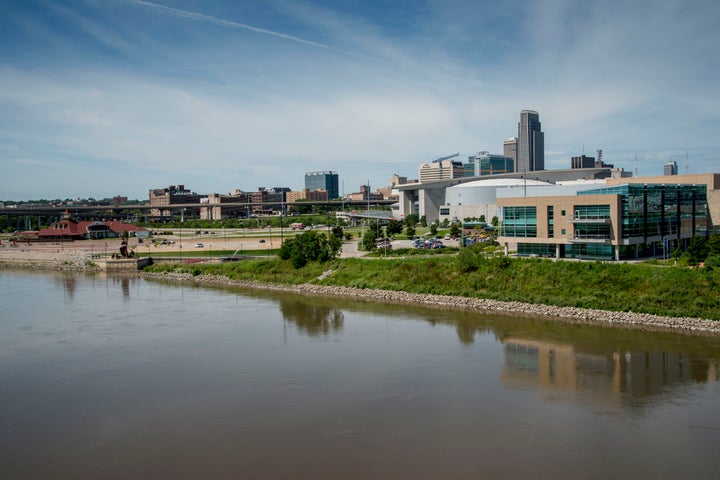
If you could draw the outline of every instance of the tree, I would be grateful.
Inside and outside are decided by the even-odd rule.
[[[437,220],[431,224],[430,227],[430,232],[433,236],[437,235],[438,229],[438,224]]]
[[[363,240],[363,249],[367,251],[371,251],[375,249],[377,245],[376,237],[376,233],[373,229],[369,229],[364,233]]]
[[[427,227],[427,220],[425,215],[423,215],[420,219],[420,223],[422,227]]]
[[[332,228],[331,233],[334,236],[338,238],[342,239],[344,235],[343,229],[341,226],[337,225]]]
[[[497,216],[493,216],[491,222],[492,226],[497,227],[499,223],[499,220]]]
[[[460,236],[461,231],[460,227],[458,223],[455,222],[450,225],[450,235],[454,238],[458,238],[456,237]]]
[[[415,227],[410,225],[408,225],[405,230],[406,232],[407,237],[410,238],[414,237],[416,233]]]
[[[445,218],[442,223],[442,227],[444,228],[448,228],[449,224],[449,222],[448,218]]]
[[[408,227],[412,226],[412,227],[416,226],[419,222],[419,216],[416,214],[410,214],[405,217],[405,222]]]
[[[690,241],[684,255],[690,265],[696,265],[706,259],[709,251],[707,238],[703,236],[693,236]]]
[[[715,255],[720,255],[720,234],[714,231],[708,238],[707,244],[708,250],[708,256]]]
[[[386,231],[388,235],[393,235],[402,233],[403,229],[403,223],[399,221],[392,219],[390,219],[386,227]]]
[[[480,222],[484,223],[486,222],[486,218],[485,215],[481,215],[479,219]]]
[[[291,260],[293,265],[296,269],[301,268],[311,261],[319,261],[323,263],[337,257],[342,243],[342,239],[331,234],[329,239],[324,234],[310,230],[287,240],[282,244],[279,254],[280,258],[284,260]]]

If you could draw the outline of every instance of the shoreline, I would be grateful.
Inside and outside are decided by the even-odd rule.
[[[688,317],[670,317],[630,312],[620,312],[572,307],[561,307],[512,301],[506,301],[432,294],[420,294],[397,291],[348,287],[328,286],[309,284],[291,285],[275,284],[251,281],[239,281],[220,276],[203,274],[195,276],[188,273],[160,273],[138,272],[139,277],[177,282],[189,282],[199,286],[219,286],[278,291],[305,295],[328,296],[368,301],[420,305],[428,307],[476,311],[480,313],[496,313],[524,317],[539,317],[577,324],[590,324],[603,326],[664,331],[697,335],[720,335],[720,321]]]
[[[251,281],[234,281],[222,276],[169,273],[152,273],[140,271],[132,274],[140,277],[173,281],[191,282],[197,285],[210,285],[281,291],[307,295],[342,297],[358,300],[418,305],[437,308],[449,308],[526,317],[539,317],[577,324],[590,324],[626,328],[662,330],[678,333],[720,335],[720,321],[690,317],[672,317],[649,314],[535,304],[516,301],[505,301],[445,295],[419,294],[389,290],[367,289],[309,284],[294,285],[274,284]],[[0,255],[0,269],[41,270],[87,272],[100,272],[99,268],[93,264],[88,251],[68,250],[61,252],[49,250],[42,252],[17,249],[10,255]]]

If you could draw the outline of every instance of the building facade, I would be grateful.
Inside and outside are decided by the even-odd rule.
[[[708,185],[682,184],[625,183],[580,191],[573,195],[498,198],[498,204],[502,229],[497,241],[520,256],[535,255],[568,258],[615,260],[643,258],[670,254],[673,248],[681,244],[685,246],[692,236],[710,234],[711,224],[708,203]]]
[[[518,127],[517,158],[517,172],[528,172],[544,170],[544,134],[541,130],[541,123],[539,119],[539,112],[531,110],[521,110],[521,118]]]
[[[465,167],[460,161],[446,159],[448,160],[440,160],[421,164],[419,170],[419,183],[426,183],[435,181],[448,180],[464,177]]]
[[[575,156],[571,157],[571,169],[596,168],[596,161],[594,157],[590,157],[583,154],[583,155],[579,156]]]
[[[514,165],[517,165],[517,147],[518,137],[511,137],[503,142],[503,156],[513,159]]]
[[[664,166],[664,176],[671,176],[678,175],[678,166],[676,162],[674,161],[668,161]]]
[[[384,200],[384,195],[380,192],[372,192],[370,185],[360,185],[360,191],[351,193],[345,196],[346,199],[352,201],[375,201]]]
[[[337,172],[331,171],[318,171],[316,172],[309,172],[305,174],[305,189],[310,191],[321,190],[327,191],[328,195],[328,199],[333,200],[340,198],[339,181],[339,176]]]
[[[171,217],[171,212],[167,209],[161,207],[170,205],[199,203],[201,197],[187,188],[183,185],[172,185],[166,188],[149,190],[149,202],[151,206],[151,216],[156,217]]]
[[[448,188],[464,183],[473,182],[478,179],[463,177],[427,183],[412,183],[396,186],[398,197],[397,211],[399,216],[403,217],[414,213],[420,217],[425,216],[428,223],[438,220],[443,220],[440,216],[440,208],[448,204],[446,193]],[[550,183],[583,179],[590,180],[607,178],[616,173],[610,169],[602,168],[600,169],[582,169],[548,170],[537,172],[533,172],[532,176],[518,172],[507,174],[493,175],[493,179],[507,178],[523,179],[540,181]],[[467,215],[463,213],[462,216],[477,217],[486,210],[484,205],[478,208],[476,213]],[[463,208],[471,206],[472,202],[462,201]]]
[[[467,158],[468,162],[464,165],[464,176],[468,177],[490,175],[498,174],[513,173],[515,163],[514,159],[503,155],[491,154],[485,150]]]
[[[317,190],[311,191],[307,189],[303,189],[302,191],[291,191],[286,193],[286,203],[293,203],[300,200],[327,201],[328,199],[328,192],[324,190]]]

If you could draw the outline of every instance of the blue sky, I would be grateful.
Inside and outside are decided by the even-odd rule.
[[[720,3],[712,0],[583,1],[559,0],[504,2],[479,0],[351,1],[254,0],[250,1],[169,0],[153,2],[137,0],[0,0],[0,199],[128,196],[143,199],[149,189],[182,183],[198,193],[226,193],[233,189],[254,190],[259,186],[302,188],[306,171],[336,170],[347,194],[370,180],[372,187],[385,186],[395,172],[416,179],[419,163],[459,151],[465,155],[484,150],[502,154],[503,139],[515,135],[521,109],[539,110],[545,136],[547,168],[569,168],[570,156],[603,149],[606,162],[634,171],[636,154],[639,175],[661,174],[664,162],[675,160],[691,173],[720,172]]]

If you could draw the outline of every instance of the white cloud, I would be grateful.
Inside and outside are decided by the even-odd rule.
[[[492,20],[482,19],[486,35],[478,38],[472,29],[485,11],[469,3],[461,11],[466,21],[447,26],[447,20],[459,15],[435,3],[405,21],[418,27],[402,36],[390,32],[370,16],[359,18],[309,4],[274,2],[277,9],[331,48],[304,48],[304,37],[260,46],[211,36],[179,48],[148,32],[124,31],[121,19],[112,29],[61,8],[60,12],[101,43],[132,56],[135,44],[146,35],[151,41],[148,55],[132,67],[132,61],[100,66],[91,63],[47,71],[16,66],[0,66],[0,108],[11,114],[0,120],[0,159],[42,158],[51,163],[61,163],[105,190],[123,188],[144,196],[149,187],[181,182],[200,192],[255,188],[262,185],[302,187],[304,170],[337,169],[348,186],[371,180],[372,185],[384,184],[393,172],[415,177],[419,163],[453,152],[502,151],[503,139],[515,135],[520,109],[538,109],[545,132],[548,166],[567,167],[570,155],[603,148],[608,160],[632,170],[634,151],[647,157],[648,167],[661,171],[662,164],[686,145],[698,169],[718,170],[712,152],[719,123],[720,101],[715,80],[707,81],[708,72],[720,70],[716,56],[708,56],[718,41],[716,30],[705,28],[718,15],[715,7],[706,15],[691,9],[680,11],[676,2],[647,13],[634,6],[557,1],[526,18],[518,17],[517,31],[492,33],[517,37],[516,49],[495,54],[488,48],[509,48],[509,44],[491,36]],[[136,0],[146,11],[150,7],[197,22],[244,28],[250,25]],[[139,174],[134,178],[104,176],[108,168]],[[19,171],[2,183],[16,183],[27,175]],[[467,50],[475,37],[482,52]],[[280,28],[256,33],[284,35]],[[282,50],[275,43],[293,46]]]

